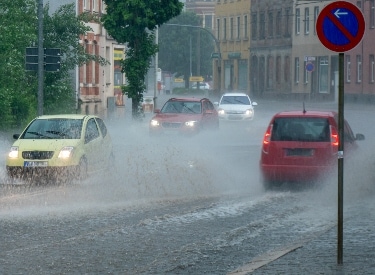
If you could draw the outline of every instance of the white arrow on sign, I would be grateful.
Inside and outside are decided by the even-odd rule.
[[[339,10],[338,8],[334,14],[337,18],[340,18],[340,15],[346,15],[349,13],[347,12],[340,12],[340,8]]]

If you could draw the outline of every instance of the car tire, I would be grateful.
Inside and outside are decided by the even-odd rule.
[[[88,176],[88,166],[86,158],[82,157],[80,160],[78,167],[77,165],[76,178],[80,181],[81,181],[85,180]]]

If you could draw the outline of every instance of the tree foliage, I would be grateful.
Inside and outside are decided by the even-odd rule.
[[[184,12],[172,19],[165,24],[161,26],[159,33],[159,67],[164,71],[168,71],[176,74],[176,76],[184,76],[186,85],[188,85],[188,79],[190,75],[190,61],[191,63],[192,75],[212,76],[212,65],[211,54],[214,50],[215,44],[213,37],[209,34],[210,30],[203,30],[198,26],[201,26],[201,17],[192,12]],[[189,26],[197,26],[195,27],[187,27]]]
[[[0,0],[0,124],[0,128],[21,126],[37,114],[38,75],[33,71],[25,71],[25,47],[37,47],[38,35],[37,0]],[[49,7],[47,3],[44,7],[44,48],[60,48],[63,55],[61,71],[52,73],[46,71],[44,82],[44,106],[45,113],[72,112],[75,106],[75,93],[72,83],[72,78],[69,71],[93,59],[105,65],[105,60],[100,57],[86,54],[83,47],[79,43],[79,37],[92,29],[85,26],[83,19],[88,20],[94,20],[83,14],[81,18],[76,16],[74,4],[63,5],[53,14],[49,15]]]
[[[126,44],[126,58],[122,62],[122,69],[127,79],[127,83],[123,88],[123,93],[132,99],[132,109],[133,117],[139,117],[138,108],[146,88],[145,83],[145,77],[149,68],[151,59],[156,53],[158,48],[155,42],[154,32],[157,27],[179,14],[182,10],[183,4],[177,0],[104,0],[106,7],[106,14],[102,16],[102,21],[107,32],[119,43]]]

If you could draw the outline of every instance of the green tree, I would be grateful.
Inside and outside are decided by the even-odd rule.
[[[28,119],[29,113],[35,111],[33,103],[36,102],[33,94],[36,84],[24,68],[25,52],[25,48],[31,45],[37,40],[36,19],[36,4],[35,0],[2,0],[0,3],[0,110],[0,128],[16,126],[24,122]]]
[[[156,28],[179,14],[183,8],[183,4],[177,0],[104,0],[106,7],[106,14],[102,16],[102,21],[106,30],[117,42],[126,44],[126,56],[122,63],[122,69],[127,79],[127,84],[122,87],[123,93],[132,99],[132,113],[134,118],[139,118],[139,105],[142,99],[145,88],[145,77],[149,68],[151,59],[159,49],[155,43],[154,32]]]
[[[25,71],[25,47],[36,47],[38,39],[37,0],[0,0],[0,124],[1,128],[22,126],[37,114],[37,73],[32,71]],[[83,46],[79,44],[79,37],[91,30],[83,22],[94,21],[100,22],[93,15],[83,14],[77,18],[73,4],[63,5],[53,14],[49,15],[49,4],[44,7],[44,47],[51,48],[60,48],[63,55],[61,71],[52,73],[46,71],[44,82],[44,97],[45,113],[72,112],[75,106],[75,93],[69,71],[91,60],[96,61],[103,65],[107,63],[103,58],[85,53]]]
[[[202,19],[196,14],[192,12],[184,12],[172,19],[166,24],[162,25],[159,32],[159,67],[164,71],[168,71],[176,74],[176,76],[184,76],[186,88],[188,86],[190,73],[194,75],[211,76],[212,74],[212,64],[211,53],[214,52],[215,42],[212,35],[209,34],[210,30],[206,29],[200,28]],[[192,66],[191,67],[192,71],[190,72],[190,61]],[[197,26],[195,27],[188,27],[190,26]]]

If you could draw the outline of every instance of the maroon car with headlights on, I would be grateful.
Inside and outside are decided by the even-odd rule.
[[[286,111],[275,114],[271,120],[264,136],[262,147],[260,163],[260,167],[262,179],[265,189],[271,188],[284,182],[315,182],[333,171],[337,167],[339,138],[338,129],[338,113],[330,111]],[[357,146],[356,140],[364,140],[364,134],[358,134],[354,135],[346,119],[344,125],[344,152],[350,154]]]
[[[167,133],[175,133],[187,135],[197,134],[202,129],[219,129],[219,121],[217,112],[214,106],[210,100],[205,98],[186,97],[188,98],[171,98],[163,105],[162,109],[155,109],[155,115],[151,120],[149,124],[149,132],[151,135]]]

